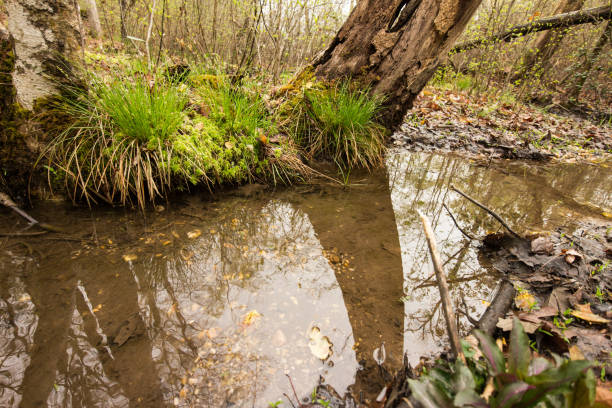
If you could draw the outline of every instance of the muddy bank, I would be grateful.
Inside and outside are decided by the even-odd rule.
[[[570,113],[556,114],[535,106],[523,104],[502,95],[497,99],[484,95],[472,95],[466,92],[446,90],[430,87],[419,95],[414,107],[399,132],[393,135],[393,144],[410,148],[419,151],[430,151],[461,152],[493,158],[514,159],[579,161],[599,163],[610,163],[612,159],[612,129],[606,122],[600,123],[577,116]]]

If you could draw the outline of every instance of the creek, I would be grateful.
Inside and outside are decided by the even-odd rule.
[[[321,380],[342,394],[350,390],[357,396],[375,397],[385,382],[372,354],[384,341],[386,369],[392,372],[401,366],[404,354],[413,366],[421,357],[437,354],[445,347],[446,337],[432,265],[416,210],[424,211],[432,221],[455,304],[477,319],[492,299],[500,277],[479,250],[479,242],[467,239],[457,228],[442,205],[446,203],[462,228],[479,237],[501,229],[495,220],[448,188],[452,184],[496,211],[519,233],[577,227],[585,217],[605,222],[601,212],[611,212],[612,170],[604,166],[503,161],[490,163],[451,155],[390,151],[385,168],[371,173],[353,172],[348,189],[326,182],[250,194],[230,193],[213,200],[209,194],[179,195],[168,204],[146,213],[115,208],[77,209],[63,202],[40,202],[31,213],[36,219],[49,221],[79,237],[66,240],[51,233],[35,237],[0,237],[0,407],[250,406],[266,407],[293,394],[288,375],[300,398],[307,397]],[[17,231],[15,215],[4,209],[0,211],[0,232]],[[464,334],[472,325],[462,316],[458,327]]]

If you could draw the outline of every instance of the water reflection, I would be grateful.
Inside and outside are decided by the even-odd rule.
[[[30,352],[38,322],[38,317],[36,313],[36,307],[26,289],[23,281],[18,275],[11,275],[2,285],[7,289],[0,294],[0,406],[10,408],[20,406],[23,392],[22,388],[25,372],[31,361]],[[30,261],[24,257],[14,256],[12,268],[17,269]]]
[[[31,214],[37,218],[50,219],[66,230],[92,232],[84,242],[60,241],[54,236],[34,237],[25,244],[18,239],[0,240],[0,406],[148,406],[266,406],[292,391],[285,373],[290,375],[300,396],[308,396],[321,377],[341,393],[353,384],[356,397],[363,391],[370,399],[379,392],[384,382],[371,354],[384,340],[389,370],[400,366],[404,350],[414,365],[420,355],[438,352],[446,338],[433,271],[415,209],[421,209],[432,218],[457,309],[464,309],[476,319],[493,295],[497,279],[485,260],[478,257],[478,248],[458,231],[441,205],[445,201],[463,228],[477,236],[501,228],[492,218],[448,189],[449,182],[498,211],[516,230],[551,229],[586,215],[598,216],[610,202],[610,170],[576,165],[490,164],[489,168],[457,157],[403,152],[388,156],[388,177],[353,173],[349,190],[325,184],[273,193],[259,199],[228,198],[215,203],[205,203],[192,196],[180,207],[148,215],[104,209],[93,211],[42,207]],[[308,331],[316,325],[332,344],[333,355],[324,363],[311,353]],[[14,230],[15,218],[0,212],[0,231]],[[459,326],[464,332],[470,327],[462,317]]]
[[[133,266],[135,277],[139,283],[139,303],[152,345],[152,355],[161,381],[162,393],[166,402],[181,406],[205,405],[218,406],[229,403],[244,405],[264,406],[281,398],[290,388],[285,374],[289,374],[301,395],[308,395],[323,375],[325,381],[341,392],[353,383],[356,364],[351,327],[338,283],[317,239],[307,216],[285,203],[272,201],[255,214],[252,208],[237,208],[217,223],[201,224],[202,235],[170,256],[149,256],[142,262],[135,262]],[[310,353],[307,331],[316,325],[333,345],[333,355],[324,363]]]
[[[569,226],[579,218],[574,215],[586,216],[598,214],[609,201],[610,193],[609,187],[610,173],[609,169],[572,165],[542,166],[517,162],[507,166],[499,165],[484,166],[459,157],[394,151],[387,160],[392,200],[400,238],[404,276],[405,329],[404,348],[410,362],[416,365],[420,356],[432,354],[441,350],[446,338],[438,291],[425,240],[416,210],[420,209],[430,217],[438,240],[456,310],[464,310],[477,319],[494,295],[497,280],[495,272],[491,270],[485,259],[479,259],[477,248],[456,227],[442,205],[446,203],[464,229],[473,235],[482,237],[488,232],[499,230],[501,226],[484,212],[448,189],[451,183],[496,211],[517,231],[553,229],[562,224]],[[466,318],[461,316],[458,327],[465,333],[470,326]]]

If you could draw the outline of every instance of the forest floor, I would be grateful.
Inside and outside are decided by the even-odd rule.
[[[418,97],[401,130],[393,136],[393,144],[399,147],[404,146],[417,150],[458,151],[476,155],[486,155],[490,158],[523,159],[539,160],[556,159],[567,161],[588,161],[605,165],[612,160],[612,127],[610,123],[597,122],[568,111],[565,115],[556,114],[539,107],[522,103],[507,95],[474,94],[466,91],[453,90],[440,87],[428,86]]]

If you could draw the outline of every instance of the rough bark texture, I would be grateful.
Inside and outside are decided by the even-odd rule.
[[[383,124],[390,129],[398,127],[402,122],[407,111],[438,66],[446,57],[455,40],[462,31],[482,0],[361,0],[353,11],[328,48],[313,64],[318,78],[329,80],[351,77],[371,86],[373,93],[386,95],[386,106],[383,112]]]
[[[566,29],[558,29],[556,30],[549,30],[539,34],[532,48],[534,52],[529,52],[525,57],[523,69],[523,74],[530,72],[536,65],[540,67],[542,71],[546,70],[549,64],[550,59],[559,46],[567,31]],[[580,10],[584,4],[585,0],[566,0],[560,2],[554,13],[556,15]]]
[[[17,101],[24,109],[33,110],[36,100],[56,94],[58,90],[56,82],[53,78],[62,78],[68,65],[63,61],[77,58],[75,53],[79,48],[79,35],[77,14],[72,0],[9,0],[6,5],[8,13],[8,30],[14,39],[15,47],[15,68],[13,74],[13,82],[16,92]]]
[[[62,119],[46,111],[50,98],[58,93],[58,84],[67,79],[71,71],[69,61],[78,59],[79,41],[78,21],[73,0],[10,0],[5,3],[8,14],[7,30],[0,26],[0,189],[10,194],[14,200],[23,203],[29,186],[38,197],[44,195],[45,180],[40,171],[35,172],[32,179],[33,168],[48,137],[48,128]]]

